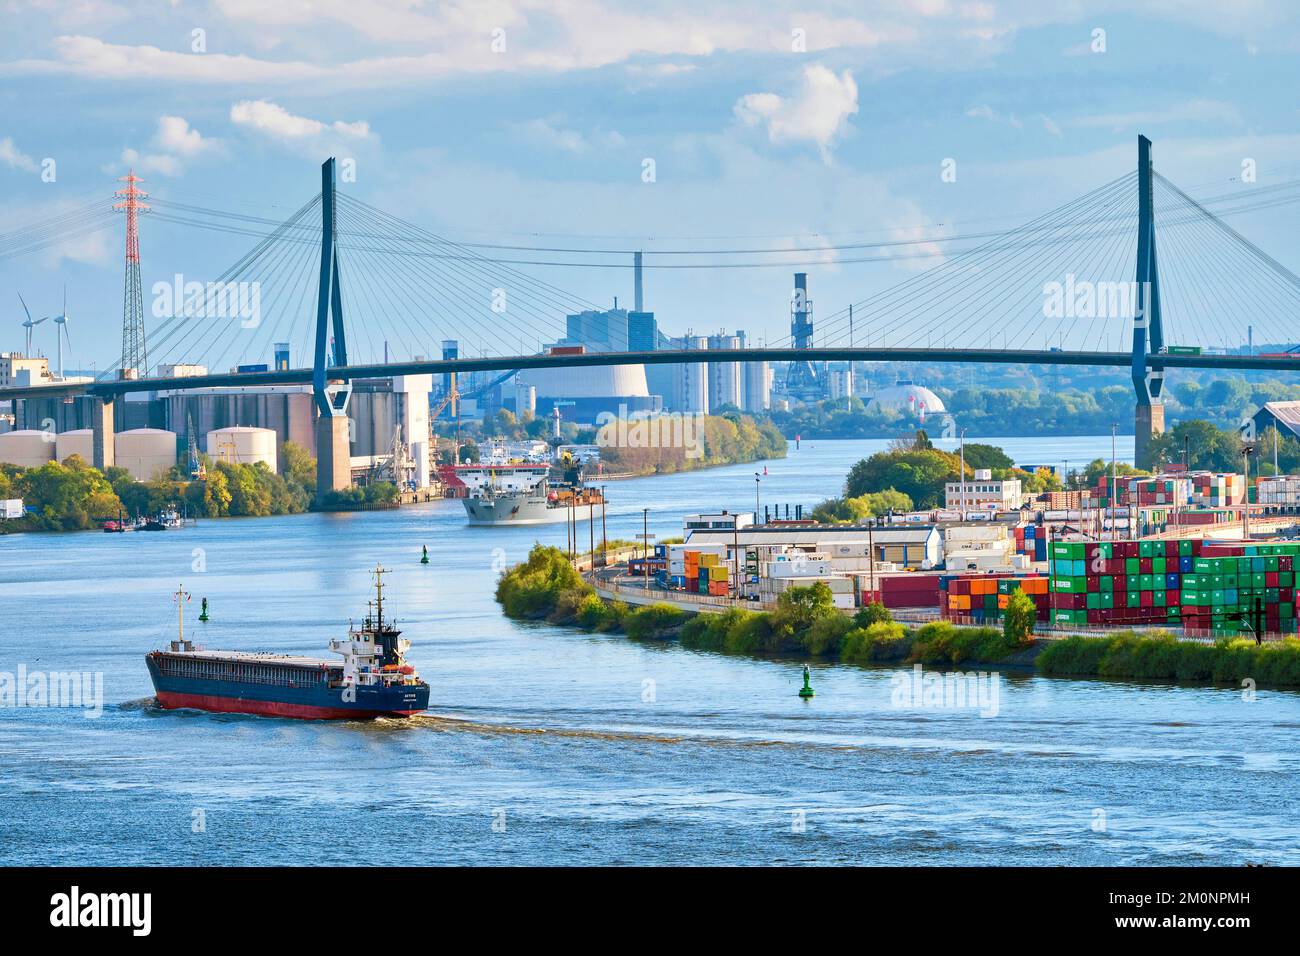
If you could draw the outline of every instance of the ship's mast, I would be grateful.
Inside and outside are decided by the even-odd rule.
[[[375,581],[377,594],[376,601],[376,632],[381,633],[383,629],[382,606],[382,592],[384,585],[382,581],[382,575],[387,571],[377,564],[375,571]]]
[[[183,644],[184,640],[183,627],[183,609],[184,603],[190,599],[189,593],[183,591],[183,586],[178,585],[178,591],[174,594],[178,610],[178,641]]]

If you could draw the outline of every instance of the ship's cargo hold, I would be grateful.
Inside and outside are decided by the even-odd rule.
[[[115,464],[127,470],[136,481],[150,481],[160,476],[177,463],[178,446],[176,433],[167,430],[146,428],[122,431],[115,437]]]
[[[253,464],[261,460],[273,472],[277,470],[276,432],[270,429],[241,426],[232,426],[209,431],[206,436],[206,452],[213,461],[234,464]]]
[[[9,464],[25,468],[39,467],[55,460],[56,450],[55,436],[51,433],[29,429],[21,429],[0,434],[0,463]]]

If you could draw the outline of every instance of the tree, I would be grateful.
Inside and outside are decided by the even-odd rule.
[[[965,461],[968,468],[973,469],[988,469],[992,470],[1009,469],[1014,468],[1014,462],[1002,449],[992,445],[977,443],[966,443],[964,453]]]
[[[845,497],[854,498],[873,493],[891,490],[907,495],[915,507],[925,509],[937,506],[943,499],[945,482],[957,480],[961,465],[957,456],[934,449],[925,450],[880,452],[858,462],[851,469],[845,484]]]
[[[304,446],[292,441],[285,441],[282,447],[282,473],[286,479],[301,486],[309,492],[314,494],[316,487],[316,461]]]
[[[855,626],[865,628],[878,623],[889,623],[893,621],[892,615],[884,605],[878,602],[871,602],[856,612],[853,621]]]
[[[778,597],[776,608],[770,614],[771,631],[778,644],[776,650],[793,648],[798,637],[820,619],[838,615],[830,588],[823,582],[819,581],[808,587],[790,587]]]
[[[1008,641],[1018,644],[1025,644],[1032,638],[1037,618],[1036,603],[1018,587],[1009,595],[1007,606],[1004,611],[1003,620],[1004,635]]]

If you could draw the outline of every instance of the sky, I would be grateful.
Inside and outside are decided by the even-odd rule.
[[[100,0],[0,0],[0,234],[30,225],[112,191],[130,167],[158,199],[280,220],[319,191],[319,164],[330,154],[350,161],[356,178],[339,189],[435,234],[469,243],[647,252],[646,303],[669,334],[744,328],[756,339],[788,335],[792,261],[806,262],[815,321],[939,262],[945,247],[929,242],[870,258],[832,246],[960,234],[1013,226],[1134,169],[1139,132],[1154,139],[1157,169],[1197,197],[1300,179],[1300,5],[1287,2],[898,2],[690,3],[679,0],[472,0],[444,3],[409,0],[213,0],[207,3]],[[120,352],[124,226],[120,224],[22,256],[0,256],[0,351],[23,348],[19,292],[37,316],[58,313],[66,285],[74,364],[104,368]],[[140,227],[147,324],[154,281],[215,278],[256,240],[146,218]],[[577,301],[631,304],[631,268],[519,266]],[[1300,270],[1295,241],[1295,204],[1236,216],[1232,225],[1292,270]],[[656,257],[655,250],[773,248],[747,269],[666,269],[666,263],[738,261],[736,256]],[[489,314],[462,331],[465,352],[503,347]],[[494,257],[630,264],[630,255],[554,254],[513,250]],[[54,355],[53,322],[35,329],[35,350]],[[1241,181],[1248,160],[1257,181]]]

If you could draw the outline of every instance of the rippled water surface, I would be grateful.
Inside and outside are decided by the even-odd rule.
[[[1042,679],[1031,674],[1003,673],[996,718],[973,711],[895,707],[891,671],[816,665],[813,702],[798,700],[799,665],[720,656],[504,620],[493,601],[494,564],[521,559],[535,539],[563,545],[565,528],[468,529],[458,501],[389,512],[206,522],[179,533],[121,535],[84,534],[0,537],[0,669],[101,671],[107,704],[100,719],[48,708],[0,709],[0,863],[132,864],[581,863],[1164,864],[1298,862],[1296,774],[1300,766],[1300,694],[1262,692],[1250,703],[1236,690]],[[321,723],[156,710],[142,657],[175,633],[170,593],[180,584],[210,601],[214,619],[194,632],[208,646],[324,654],[325,642],[363,609],[376,561],[393,569],[387,594],[434,694],[430,716],[404,721]],[[610,484],[609,536],[632,537],[647,507],[652,533],[680,534],[680,515],[698,510],[752,508],[758,465]],[[836,492],[849,465],[882,442],[806,442],[761,480],[762,501],[810,504]],[[1110,454],[1110,436],[1005,445],[1018,458],[1082,461]],[[432,564],[419,565],[420,545],[428,545]]]

